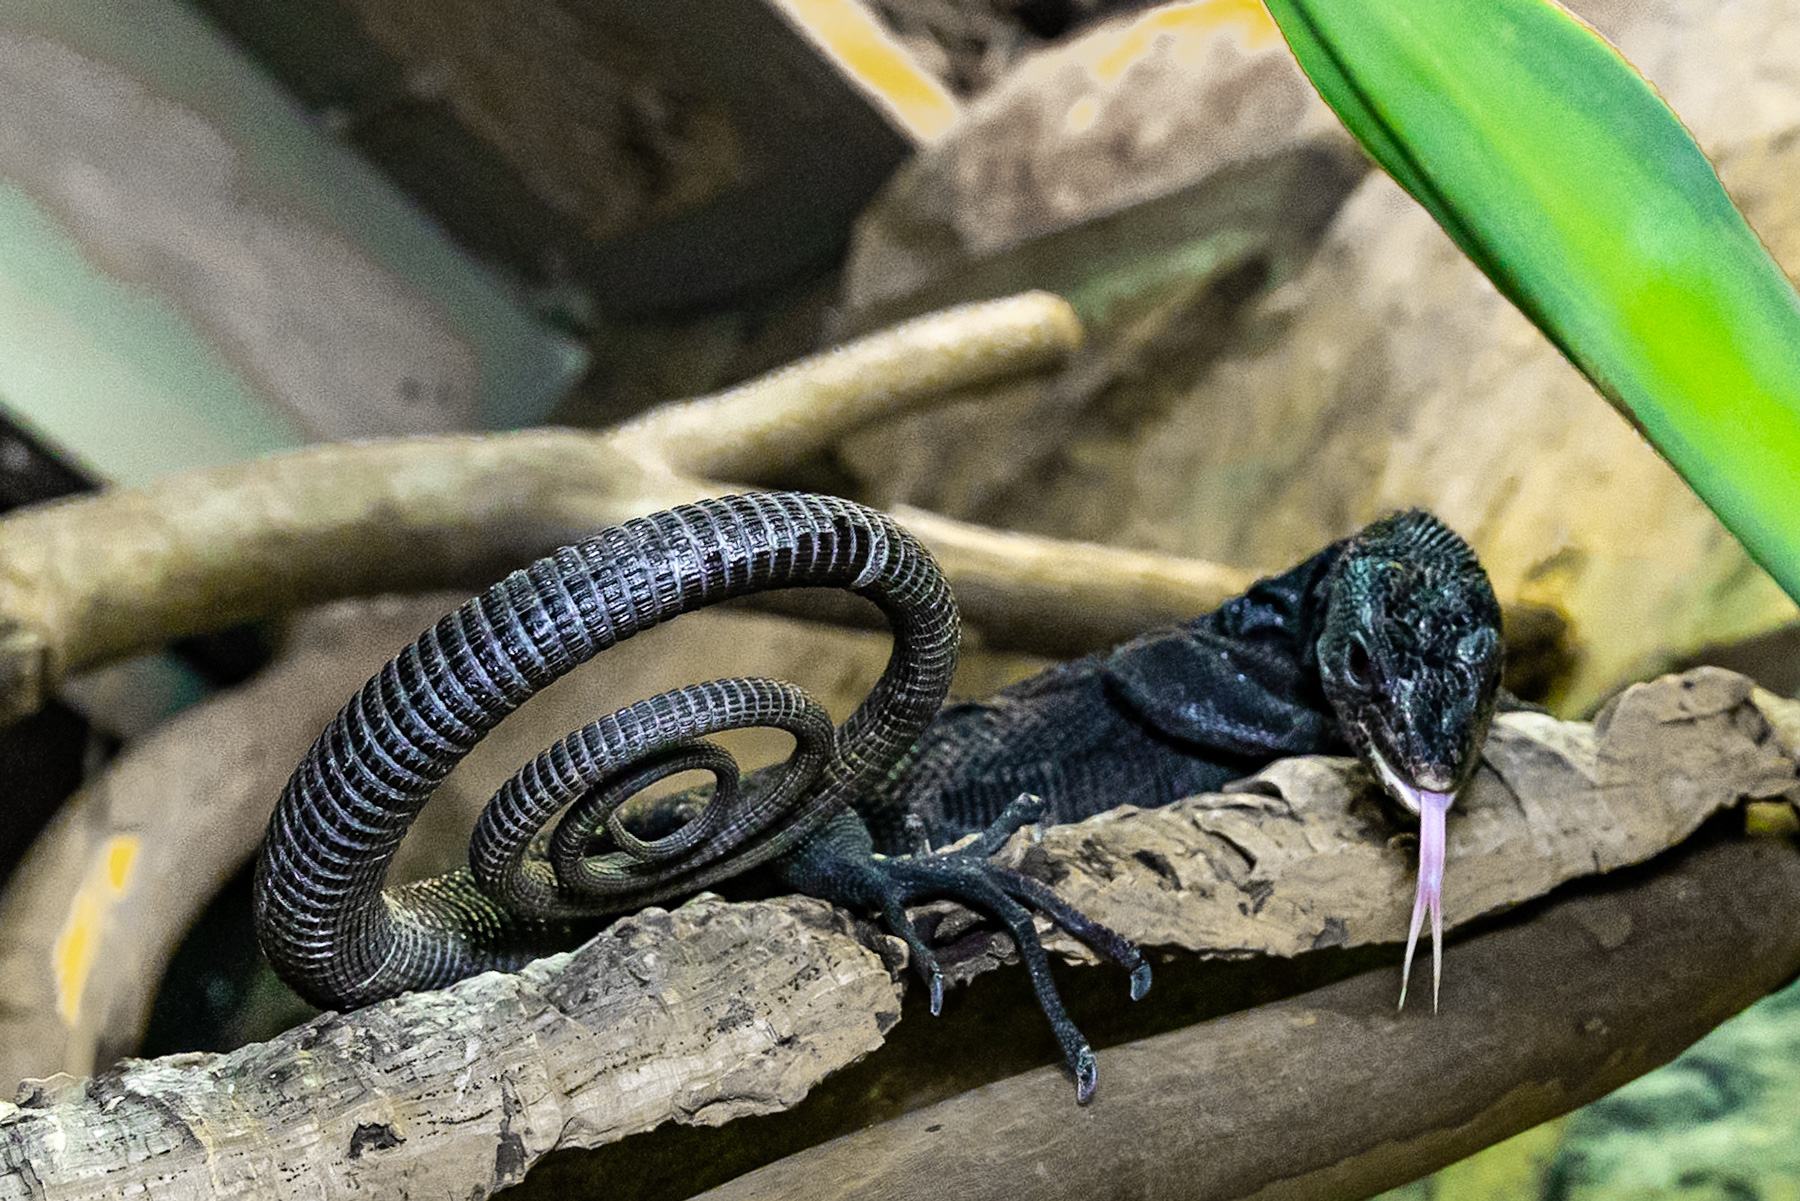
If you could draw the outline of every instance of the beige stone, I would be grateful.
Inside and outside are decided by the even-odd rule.
[[[1132,319],[1101,326],[1087,351],[1049,386],[984,413],[949,411],[937,427],[915,419],[854,440],[845,456],[870,476],[873,492],[1001,525],[1219,560],[1236,566],[1279,569],[1395,506],[1426,505],[1476,542],[1504,599],[1550,603],[1568,613],[1584,656],[1562,702],[1580,711],[1621,681],[1688,647],[1752,634],[1793,618],[1794,607],[1649,447],[1451,244],[1427,214],[1384,176],[1374,176],[1345,203],[1306,269],[1242,310],[1221,302],[1218,290],[1146,287],[1120,305]],[[1792,2],[1618,1],[1577,6],[1639,64],[1695,132],[1761,236],[1790,267],[1800,266],[1800,211],[1791,198],[1800,112],[1800,24]],[[961,474],[953,488],[933,483],[925,465],[950,460]],[[1142,204],[1108,218],[1122,229],[1152,208]]]
[[[1098,229],[1090,249],[1111,251],[1120,262],[1197,235],[1267,244],[1317,202],[1333,204],[1344,184],[1275,172],[1285,186],[1268,187],[1258,206],[1245,205],[1244,177],[1220,189],[1221,176],[1249,176],[1297,155],[1315,157],[1318,173],[1354,175],[1361,165],[1347,136],[1295,66],[1273,24],[1257,5],[1231,0],[1201,0],[1160,6],[1148,14],[1110,21],[1070,42],[1029,57],[966,110],[950,134],[901,170],[860,222],[843,289],[851,324],[861,328],[895,301],[916,312],[920,293],[940,281],[965,290],[984,264],[1041,239],[1162,198],[1213,184],[1204,195],[1184,195],[1181,228],[1147,229],[1140,213],[1129,236],[1108,247]],[[1054,271],[1056,256],[1023,251],[1027,259]],[[1091,254],[1064,265],[1092,274],[1095,267]],[[1071,296],[1090,323],[1096,306]]]

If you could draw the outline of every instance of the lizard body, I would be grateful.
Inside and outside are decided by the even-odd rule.
[[[942,987],[935,957],[904,918],[905,903],[948,896],[999,915],[1016,939],[1084,1097],[1092,1090],[1092,1055],[1061,1007],[1026,916],[996,904],[996,892],[1039,910],[1110,957],[1133,964],[1110,933],[1079,914],[1055,911],[1036,882],[982,862],[1019,825],[1042,816],[1068,823],[1126,804],[1152,809],[1253,773],[1279,756],[1357,753],[1394,798],[1421,819],[1420,875],[1407,951],[1408,970],[1423,917],[1433,920],[1434,963],[1439,952],[1445,811],[1474,770],[1497,701],[1503,654],[1498,603],[1472,549],[1432,515],[1416,510],[1386,518],[1181,626],[1151,633],[1109,651],[1057,665],[986,700],[953,705],[938,715],[880,790],[775,866],[799,890],[879,912],[908,942],[936,1003]],[[941,846],[983,829],[990,833],[974,847],[940,856],[903,853],[920,838]],[[1028,809],[1017,804],[1023,793],[1040,801]],[[1134,974],[1133,996],[1148,983]]]
[[[1425,824],[1415,923],[1435,907],[1442,855],[1442,809],[1471,772],[1492,711],[1500,662],[1499,608],[1468,546],[1429,515],[1413,511],[1379,522],[1193,622],[1048,671],[989,700],[940,711],[958,642],[955,605],[928,555],[891,520],[844,500],[771,492],[697,503],[607,530],[509,577],[434,626],[367,684],[319,738],[283,793],[257,866],[258,932],[274,966],[301,994],[325,1006],[355,1006],[409,989],[434,987],[571,945],[598,916],[693,892],[763,862],[797,890],[878,913],[909,945],[939,1007],[943,977],[904,910],[914,900],[950,896],[994,915],[1012,931],[1084,1100],[1094,1089],[1094,1057],[1058,1000],[1030,914],[1039,911],[1130,971],[1134,998],[1149,987],[1149,970],[1135,946],[1059,900],[1047,886],[989,861],[1011,832],[1049,812],[1066,821],[1123,804],[1159,805],[1248,773],[1280,755],[1353,749]],[[847,587],[877,602],[896,630],[895,654],[869,699],[837,730],[800,690],[769,680],[726,680],[672,691],[588,725],[541,755],[500,790],[477,826],[468,871],[384,892],[385,869],[406,828],[438,782],[504,716],[568,669],[642,628],[735,595],[789,586]],[[759,723],[792,731],[797,749],[786,765],[744,775],[705,736]],[[650,781],[695,768],[713,772],[719,784],[704,805],[695,794],[652,810],[649,822],[627,828],[619,806]],[[900,854],[914,826],[939,843],[982,830],[974,844],[949,854]],[[554,834],[538,832],[566,807]]]
[[[1323,627],[1325,586],[1345,544],[1337,543],[1288,572],[1256,583],[1244,594],[1182,626],[1148,633],[1119,647],[1052,667],[985,700],[950,705],[933,720],[879,802],[862,806],[878,850],[892,855],[907,848],[904,817],[915,816],[932,842],[947,843],[990,824],[1022,792],[1043,798],[1051,822],[1073,822],[1124,804],[1152,807],[1217,788],[1284,755],[1348,752],[1320,685],[1315,646]]]

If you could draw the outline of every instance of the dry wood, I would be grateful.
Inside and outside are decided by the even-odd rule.
[[[875,334],[716,396],[665,406],[625,426],[597,434],[563,430],[330,444],[28,510],[0,521],[0,722],[32,713],[65,678],[240,619],[282,614],[332,599],[486,586],[508,571],[611,523],[774,477],[859,428],[895,413],[935,406],[976,385],[1054,365],[1081,342],[1081,326],[1066,302],[1041,292],[951,309]],[[1006,532],[908,508],[902,517],[930,548],[956,589],[965,619],[993,647],[1060,656],[1087,652],[1212,608],[1264,573],[1255,569]],[[815,611],[855,625],[878,620],[868,606],[840,609],[825,601]],[[1512,627],[1543,626],[1543,612],[1508,612]],[[1554,621],[1533,643],[1556,642],[1562,623]]]
[[[342,597],[485,586],[507,571],[603,526],[734,487],[836,440],[844,431],[892,412],[924,406],[978,383],[1053,365],[1081,340],[1080,324],[1062,300],[1036,293],[937,313],[823,354],[718,396],[662,408],[627,426],[597,434],[555,431],[325,445],[26,511],[0,522],[0,720],[29,713],[66,676],[162,646],[168,639]],[[934,548],[955,581],[960,542],[973,528],[947,524]],[[1059,591],[1059,578],[1039,572],[1017,582],[1023,594]],[[1067,548],[1056,566],[1078,565],[1084,552]],[[1224,599],[1222,595],[1193,597],[1192,612]]]
[[[551,1146],[594,1146],[667,1121],[704,1121],[791,1105],[824,1075],[872,1047],[899,1013],[887,974],[827,908],[798,899],[737,906],[705,899],[667,914],[651,910],[519,977],[485,976],[440,993],[410,995],[224,1056],[182,1056],[26,1091],[26,1105],[0,1119],[0,1195],[97,1196],[155,1180],[161,1194],[479,1196],[513,1179]],[[1486,1039],[1461,1077],[1446,1072],[1468,1025],[1495,1024],[1510,998],[1493,974],[1449,960],[1444,999],[1453,1027],[1385,1018],[1398,982],[1385,971],[1347,1008],[1300,1009],[1326,1033],[1360,1030],[1356,1063],[1378,1063],[1396,1097],[1455,1087],[1462,1115],[1452,1121],[1428,1104],[1342,1118],[1341,1092],[1310,1092],[1296,1108],[1294,1074],[1338,1044],[1316,1036],[1304,1055],[1268,1039],[1271,1018],[1247,1014],[1240,1031],[1193,1054],[1234,1063],[1231,1105],[1208,1108],[1246,1132],[1234,1176],[1243,1191],[1282,1164],[1314,1165],[1328,1184],[1349,1126],[1407,1150],[1398,1160],[1381,1151],[1358,1183],[1440,1162],[1649,1068],[1800,967],[1794,855],[1728,845],[1726,867],[1648,876],[1642,906],[1565,921],[1555,908],[1525,926],[1526,942],[1508,953],[1522,983],[1600,1020],[1579,1029],[1595,1067],[1559,1087],[1535,1045],[1561,1046],[1551,1032]],[[1410,891],[1411,856],[1358,773],[1330,760],[1280,764],[1244,790],[1149,811],[1126,810],[1014,843],[1012,854],[1039,862],[1066,895],[1133,937],[1219,957],[1396,940]],[[1704,669],[1629,690],[1594,729],[1528,714],[1505,717],[1467,811],[1452,816],[1446,915],[1453,925],[1526,901],[1570,876],[1644,860],[1743,797],[1781,797],[1794,788],[1793,703],[1754,693],[1742,676]],[[1065,1085],[1045,1116],[1017,1119],[1091,1128],[1118,1080],[1129,1096],[1140,1059],[1112,1067],[1097,1107],[1075,1115]],[[1142,1165],[1142,1139],[1107,1137],[1115,1163]],[[1604,952],[1607,986],[1575,970],[1597,941]],[[1684,889],[1693,906],[1692,923],[1667,920]],[[1679,927],[1674,943],[1632,934]],[[1160,1045],[1129,1053],[1176,1062]],[[1713,899],[1721,878],[1741,899]]]
[[[488,973],[438,993],[412,994],[344,1016],[328,1014],[278,1039],[224,1055],[193,1054],[128,1063],[89,1082],[62,1076],[24,1088],[21,1107],[0,1109],[0,1198],[115,1197],[146,1189],[159,1197],[484,1196],[519,1179],[532,1162],[558,1142],[606,1142],[669,1120],[709,1124],[792,1105],[825,1073],[874,1048],[899,1014],[898,990],[879,958],[854,941],[849,921],[821,902],[797,898],[746,906],[701,899],[673,913],[653,909],[624,920],[577,952],[539,961],[518,974]]]
[[[789,1157],[701,1195],[708,1201],[779,1197],[792,1201],[874,1197],[887,1201],[998,1201],[1028,1195],[1040,1201],[1280,1198],[1284,1201],[1347,1201],[1402,1184],[1600,1096],[1672,1058],[1715,1025],[1790,979],[1800,963],[1800,856],[1790,842],[1741,838],[1685,845],[1643,872],[1553,900],[1529,918],[1450,947],[1445,1010],[1395,1012],[1393,973],[1374,971],[1284,1001],[1098,1052],[1105,1093],[1081,1112],[1067,1105],[1067,1080],[1051,1067],[1010,1078]]]
[[[1404,941],[1413,881],[1414,857],[1388,842],[1396,827],[1385,801],[1351,760],[1310,757],[1280,761],[1225,794],[1195,797],[1153,813],[1124,808],[1045,835],[1042,849],[1068,869],[1057,890],[1078,907],[1150,944],[1215,954],[1295,955],[1322,947]],[[1753,684],[1735,673],[1705,668],[1629,688],[1591,726],[1530,712],[1501,715],[1483,753],[1483,766],[1450,816],[1444,889],[1445,922],[1458,925],[1548,892],[1571,879],[1639,863],[1687,837],[1712,814],[1744,797],[1779,797],[1795,785],[1792,747],[1752,702]],[[1078,944],[1059,934],[1049,944],[1070,957],[1085,954]],[[1800,702],[1763,700],[1771,713],[1794,714]],[[1456,981],[1446,978],[1446,1001],[1456,996]]]

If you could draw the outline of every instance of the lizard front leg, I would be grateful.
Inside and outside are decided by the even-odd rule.
[[[1068,1015],[1055,986],[1032,916],[1034,910],[1130,972],[1130,996],[1138,1000],[1150,989],[1151,969],[1136,945],[1067,904],[1042,882],[990,861],[1015,831],[1042,818],[1046,807],[1040,798],[1023,794],[967,846],[947,851],[884,857],[875,853],[868,828],[856,813],[843,813],[773,866],[784,882],[802,892],[880,915],[887,927],[908,945],[914,966],[928,986],[933,1016],[942,1010],[944,977],[936,955],[906,913],[907,905],[933,899],[951,899],[994,917],[1009,931],[1027,968],[1041,1008],[1049,1022],[1076,1083],[1078,1104],[1090,1101],[1097,1083],[1096,1061],[1090,1045]]]

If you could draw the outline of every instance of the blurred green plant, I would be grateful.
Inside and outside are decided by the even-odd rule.
[[[1740,215],[1689,133],[1647,82],[1595,31],[1550,0],[1266,0],[1269,9],[1315,87],[1375,159],[1429,210],[1461,248],[1651,442],[1792,598],[1800,593],[1800,298]]]

